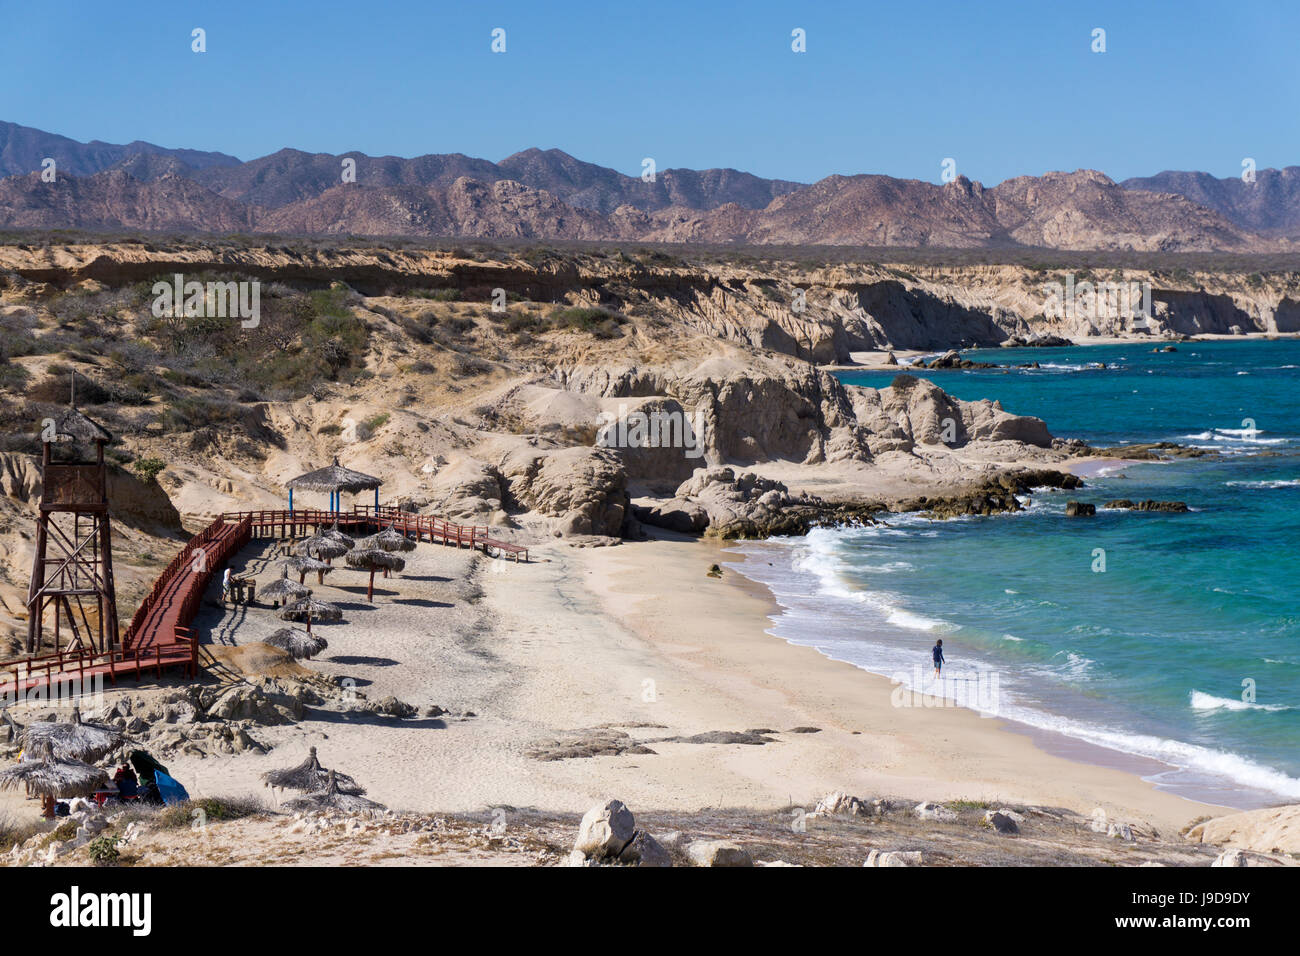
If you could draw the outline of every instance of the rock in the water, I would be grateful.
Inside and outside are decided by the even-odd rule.
[[[1146,500],[1138,502],[1127,499],[1118,499],[1104,503],[1103,507],[1107,509],[1118,509],[1151,512],[1184,513],[1190,511],[1189,507],[1185,502],[1175,501]]]
[[[1095,516],[1096,512],[1096,505],[1072,500],[1067,502],[1066,513],[1066,517],[1072,517]]]
[[[722,840],[697,840],[688,845],[687,854],[694,865],[704,867],[749,867],[753,865],[752,857],[748,851],[734,842]]]
[[[617,857],[632,839],[635,833],[635,822],[632,812],[619,800],[611,800],[593,807],[582,818],[574,849],[596,860]]]

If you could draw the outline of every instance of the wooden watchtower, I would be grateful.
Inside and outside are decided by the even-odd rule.
[[[113,572],[104,447],[114,437],[73,405],[56,420],[46,420],[42,433],[42,489],[33,567],[27,603],[28,619],[27,653],[39,653],[47,616],[52,612],[54,651],[108,652],[118,644],[119,636]],[[53,451],[56,444],[68,446],[75,460],[78,448],[94,447],[94,461],[56,461]]]

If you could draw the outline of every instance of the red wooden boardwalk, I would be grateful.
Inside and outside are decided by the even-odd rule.
[[[158,578],[136,611],[119,648],[104,652],[68,650],[0,664],[0,701],[15,699],[19,694],[63,682],[80,692],[89,692],[98,677],[115,684],[119,677],[135,677],[151,672],[160,678],[164,669],[183,668],[191,678],[198,674],[198,639],[188,628],[198,611],[204,593],[213,576],[253,537],[276,536],[293,537],[335,526],[355,532],[389,526],[420,541],[481,549],[486,553],[528,560],[528,548],[490,536],[488,527],[461,525],[388,507],[363,506],[348,512],[320,511],[253,511],[224,514],[187,543]]]

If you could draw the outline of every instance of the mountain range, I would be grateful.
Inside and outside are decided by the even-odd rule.
[[[752,244],[902,246],[1261,252],[1291,249],[1300,236],[1300,167],[1259,170],[1254,182],[1173,171],[1117,183],[1092,169],[1017,177],[987,188],[962,176],[942,185],[879,175],[834,175],[811,184],[764,178],[732,169],[661,169],[651,182],[577,159],[559,150],[527,149],[496,163],[455,153],[406,158],[348,153],[334,155],[286,149],[246,162],[224,153],[165,148],[139,141],[128,144],[84,143],[29,127],[0,123],[0,228],[110,231],[189,232],[659,241]],[[41,171],[47,157],[57,164],[53,183]],[[345,183],[343,171],[354,163],[355,181]]]

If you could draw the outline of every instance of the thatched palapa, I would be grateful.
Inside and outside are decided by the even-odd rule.
[[[311,658],[328,646],[326,639],[306,631],[294,628],[281,628],[264,640],[265,644],[285,650],[295,659]]]
[[[79,760],[56,757],[49,740],[42,740],[26,752],[23,762],[0,772],[0,789],[16,789],[21,785],[31,791],[51,799],[63,797],[86,797],[107,786],[108,778],[105,771]]]
[[[388,809],[381,804],[361,796],[344,793],[340,788],[337,773],[330,769],[326,786],[322,790],[286,802],[284,806],[288,809],[309,811],[313,810],[334,809],[350,812],[364,812],[375,813]]]
[[[294,767],[265,772],[262,777],[267,786],[278,789],[290,789],[308,792],[317,792],[328,788],[330,773],[335,774],[336,786],[340,793],[359,796],[367,792],[352,776],[323,768],[318,759],[316,746],[311,746],[307,759]]]
[[[373,602],[373,587],[374,575],[377,570],[389,570],[400,571],[404,569],[405,563],[404,559],[384,551],[376,549],[370,549],[362,550],[358,549],[347,553],[346,560],[349,566],[369,571],[369,580],[367,596],[367,600]]]
[[[332,566],[315,558],[298,555],[285,560],[283,566],[289,571],[299,574],[299,584],[303,583],[306,573],[315,572],[318,576],[318,583],[323,584],[324,574],[332,570]]]
[[[296,544],[293,549],[296,554],[314,558],[327,562],[346,553],[352,546],[327,534],[317,534]]]
[[[354,494],[363,490],[373,490],[378,488],[384,483],[381,479],[341,466],[335,457],[333,464],[301,475],[286,482],[286,487],[296,490],[300,489],[319,492],[337,492],[342,491]]]
[[[22,735],[22,743],[25,748],[34,750],[42,744],[48,743],[56,760],[91,761],[98,760],[117,748],[127,739],[125,734],[113,727],[99,723],[83,722],[79,708],[74,707],[71,722],[35,721],[27,725]]]
[[[342,610],[336,605],[309,598],[305,598],[283,608],[279,613],[280,619],[295,621],[308,621],[309,625],[311,621],[338,621],[342,619]]]
[[[281,604],[297,601],[309,596],[313,592],[305,584],[291,580],[288,576],[290,568],[284,564],[281,576],[259,590],[258,594],[262,597]]]

